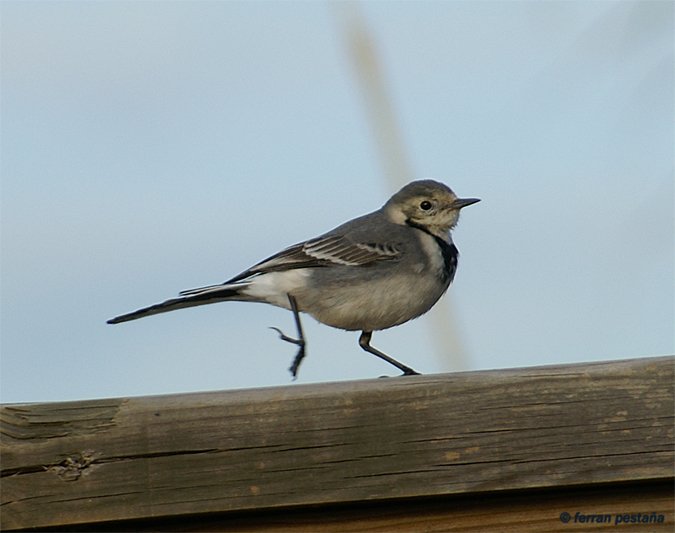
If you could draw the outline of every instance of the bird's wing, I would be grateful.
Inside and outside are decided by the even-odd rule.
[[[342,265],[347,266],[362,266],[381,261],[396,259],[401,253],[401,248],[392,243],[355,242],[342,235],[327,235],[291,246],[264,260],[238,275],[225,282],[224,285],[240,281],[257,274],[301,268],[306,268]],[[218,285],[182,291],[180,295],[188,295],[223,286]]]
[[[262,261],[235,278],[241,279],[252,274],[299,268],[342,265],[347,266],[363,266],[375,262],[393,259],[400,255],[401,251],[398,247],[392,244],[383,244],[371,242],[355,242],[342,235],[328,235],[300,243],[290,247]]]

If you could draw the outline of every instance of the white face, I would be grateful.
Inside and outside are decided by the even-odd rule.
[[[408,199],[402,207],[403,211],[410,220],[424,224],[443,225],[454,225],[460,210],[453,208],[453,204],[457,199],[456,195],[444,191],[429,195],[422,195]]]
[[[385,204],[384,209],[391,220],[399,224],[410,223],[423,226],[433,233],[439,236],[445,234],[457,224],[459,217],[460,210],[464,207],[478,201],[478,199],[459,199],[452,190],[443,184],[429,180],[423,180],[418,182],[413,182],[402,189]]]
[[[408,221],[428,227],[435,233],[445,233],[455,226],[458,220],[460,208],[453,203],[458,199],[451,191],[435,191],[434,193],[410,197],[405,199],[401,202],[390,206],[396,214],[392,213],[397,222],[402,223]]]

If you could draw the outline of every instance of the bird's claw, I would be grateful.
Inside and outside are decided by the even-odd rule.
[[[405,371],[399,376],[401,377],[405,376],[418,375],[422,375],[412,369],[407,370],[409,371]],[[390,378],[391,376],[386,375],[382,375],[378,377],[381,379],[384,378]]]
[[[305,356],[305,348],[303,343],[300,347],[289,369],[293,377],[293,380],[297,379],[297,373],[301,362]]]
[[[271,327],[269,328],[277,332],[280,338],[285,341],[299,346],[298,351],[289,369],[292,375],[294,380],[297,378],[297,373],[300,365],[305,356],[305,343],[304,339],[297,339],[289,337],[282,332],[279,328],[275,327]]]
[[[300,346],[304,347],[304,340],[300,339],[296,339],[288,336],[283,333],[279,328],[275,327],[271,327],[269,328],[277,332],[280,338],[281,339],[287,342]]]

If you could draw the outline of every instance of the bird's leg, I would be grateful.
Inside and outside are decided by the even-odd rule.
[[[296,300],[292,295],[288,294],[288,300],[295,320],[298,338],[287,337],[278,327],[270,327],[277,332],[282,340],[299,346],[298,351],[289,369],[294,379],[296,378],[299,367],[305,355],[305,349],[306,343],[300,318]]]
[[[362,349],[372,354],[377,356],[400,369],[403,373],[403,375],[419,375],[419,373],[407,366],[397,361],[391,357],[371,346],[370,342],[372,335],[372,331],[363,331],[359,339],[359,344]]]

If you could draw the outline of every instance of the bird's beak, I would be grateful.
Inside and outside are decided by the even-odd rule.
[[[476,198],[457,198],[452,204],[452,208],[454,209],[458,209],[458,210],[465,207],[476,203],[480,201],[480,199]]]

